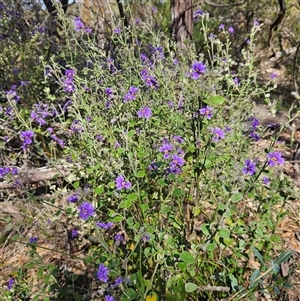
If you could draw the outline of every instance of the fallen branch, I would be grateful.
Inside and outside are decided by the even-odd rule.
[[[71,165],[67,166],[47,167],[36,168],[32,168],[25,170],[20,170],[16,175],[12,175],[10,179],[6,181],[0,182],[0,189],[4,189],[23,186],[23,185],[52,180],[70,175],[73,170]]]

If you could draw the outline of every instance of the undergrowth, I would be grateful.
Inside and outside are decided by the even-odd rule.
[[[0,170],[1,183],[12,182],[14,191],[41,213],[27,217],[26,223],[37,223],[40,233],[2,237],[2,243],[17,242],[30,248],[30,256],[27,264],[13,269],[7,277],[8,289],[1,290],[1,300],[183,300],[259,300],[260,296],[267,295],[275,300],[290,284],[279,272],[279,265],[291,258],[292,252],[284,249],[281,239],[275,232],[277,226],[286,214],[285,204],[294,197],[293,188],[279,167],[286,161],[278,148],[278,138],[285,125],[274,123],[263,127],[252,113],[253,99],[267,99],[275,81],[271,78],[268,86],[260,87],[256,81],[255,58],[255,39],[259,36],[260,26],[257,21],[253,25],[247,46],[241,53],[243,63],[235,74],[235,61],[230,55],[230,41],[235,28],[221,24],[218,35],[211,34],[207,13],[196,10],[195,21],[204,33],[202,37],[206,53],[196,53],[191,49],[183,55],[172,40],[138,18],[128,29],[117,25],[111,34],[111,50],[107,54],[96,46],[94,33],[77,18],[74,22],[64,18],[60,10],[65,42],[58,53],[44,56],[31,48],[38,39],[43,40],[43,30],[35,31],[21,50],[14,41],[4,47],[5,39],[0,41],[6,51],[1,56],[1,67],[16,53],[27,56],[26,62],[38,62],[36,66],[3,79],[3,103],[0,109],[1,152],[6,159]],[[48,229],[63,219],[69,241],[89,241],[88,247],[83,250],[80,257],[69,251],[62,252],[65,260],[82,261],[86,269],[85,278],[53,263],[45,263],[38,252],[42,236],[47,238]],[[51,197],[47,200],[34,195],[18,176],[29,168],[44,166],[56,168],[57,174],[48,187]],[[259,153],[255,147],[266,130],[272,130],[269,146]],[[37,281],[31,281],[26,279],[29,268],[35,270]],[[12,22],[4,8],[1,22]],[[66,167],[70,172],[61,179],[62,167]],[[53,249],[52,254],[61,251]]]

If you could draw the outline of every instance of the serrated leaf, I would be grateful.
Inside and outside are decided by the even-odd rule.
[[[196,290],[197,290],[198,286],[196,284],[192,283],[188,282],[190,283],[186,283],[185,286],[185,291],[188,293],[190,293]]]

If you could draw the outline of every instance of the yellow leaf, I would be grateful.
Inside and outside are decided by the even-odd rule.
[[[158,300],[157,295],[156,293],[150,293],[146,298],[146,300],[144,301],[157,301]]]

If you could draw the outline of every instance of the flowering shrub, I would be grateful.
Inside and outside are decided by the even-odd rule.
[[[194,15],[195,22],[201,22],[207,52],[198,54],[191,51],[188,57],[177,52],[175,45],[161,33],[152,36],[147,24],[140,20],[129,29],[117,27],[110,38],[116,49],[108,56],[94,45],[91,37],[82,38],[82,31],[91,34],[79,18],[75,19],[73,26],[64,26],[68,32],[64,63],[57,59],[43,60],[46,103],[38,101],[24,113],[19,103],[24,95],[13,86],[6,94],[7,103],[0,110],[0,120],[20,135],[1,132],[4,147],[9,146],[13,135],[25,161],[29,152],[39,152],[39,162],[73,164],[72,175],[66,179],[64,206],[57,208],[57,216],[65,214],[71,227],[69,237],[76,241],[82,235],[94,241],[85,252],[84,262],[91,265],[96,285],[86,288],[78,300],[93,296],[95,300],[211,300],[231,296],[249,296],[262,287],[261,277],[270,284],[276,276],[268,277],[271,272],[262,265],[263,276],[257,273],[250,264],[252,254],[267,261],[275,251],[275,246],[281,239],[273,233],[282,215],[269,218],[275,204],[282,206],[290,196],[287,184],[279,186],[280,179],[274,175],[285,162],[283,154],[274,148],[280,127],[265,154],[252,152],[254,143],[258,141],[263,130],[252,112],[252,98],[265,97],[271,86],[260,88],[255,80],[254,61],[254,40],[258,27],[252,28],[247,49],[242,52],[244,63],[239,74],[231,73],[235,61],[229,54],[230,37],[236,33],[232,26],[218,25],[226,38],[224,44],[207,29],[208,14],[198,9]],[[13,179],[13,168],[4,165],[0,170],[0,180]],[[10,295],[22,287],[20,282],[9,278],[8,283]],[[35,236],[29,239],[33,258],[40,240]],[[275,262],[279,264],[289,257],[291,253],[285,253]],[[47,294],[56,298],[58,290],[50,287]],[[59,271],[49,268],[49,273],[59,280]],[[205,290],[206,286],[226,288],[226,290]],[[65,292],[64,300],[71,300],[74,294]],[[38,163],[31,157],[31,164]],[[134,45],[127,40],[136,41]]]

